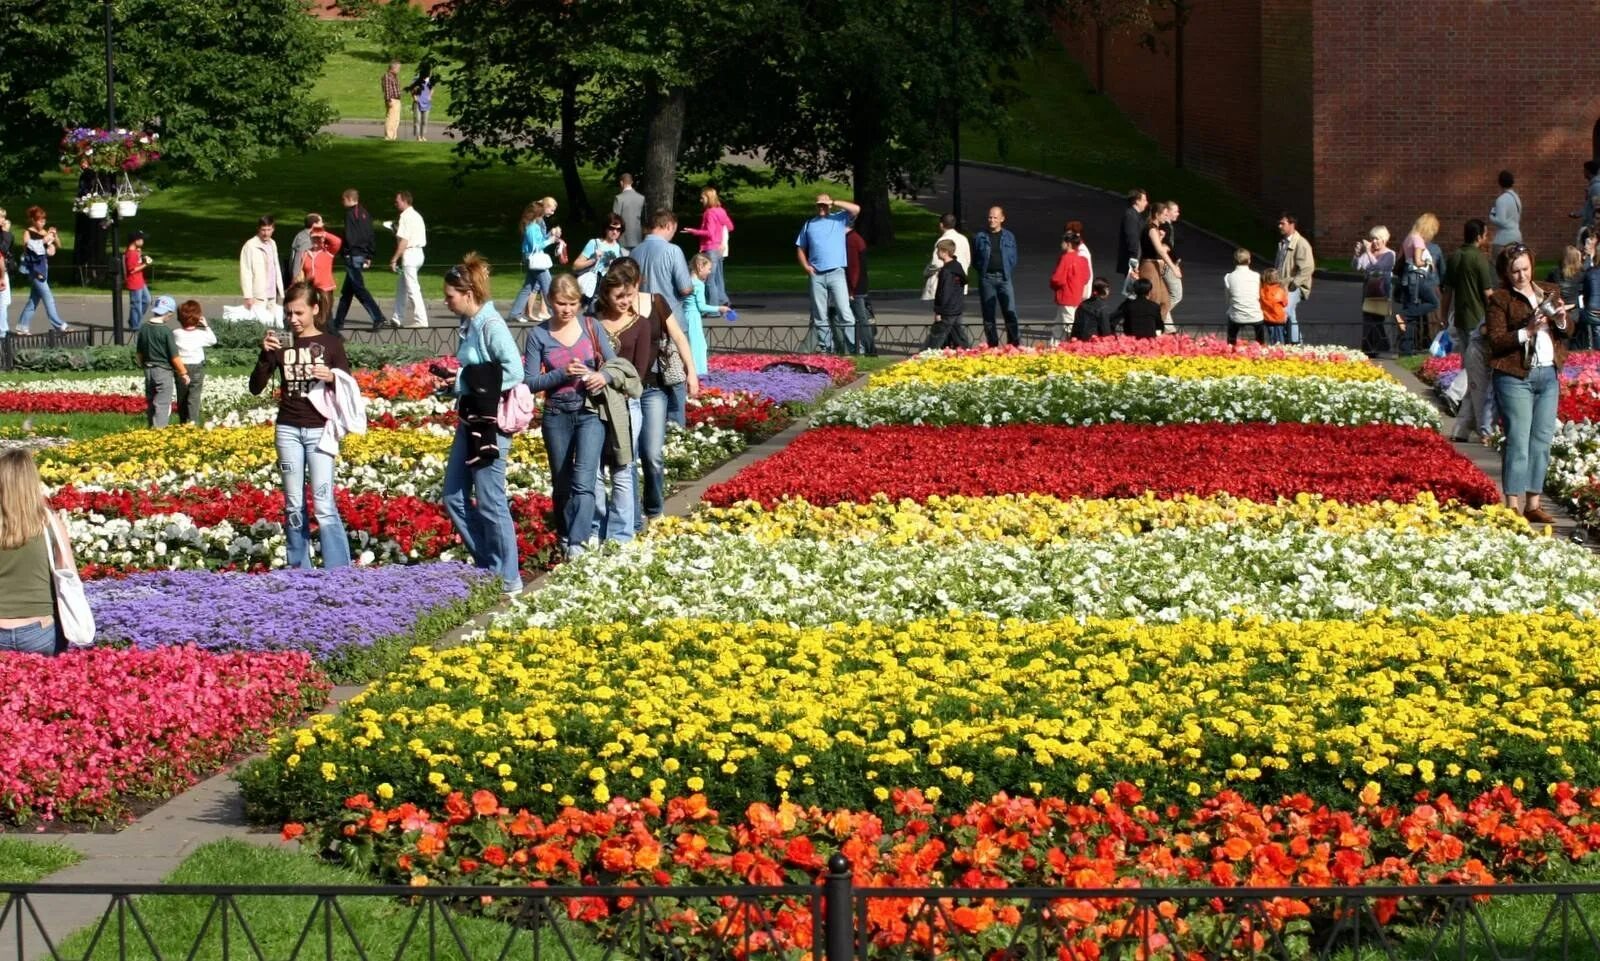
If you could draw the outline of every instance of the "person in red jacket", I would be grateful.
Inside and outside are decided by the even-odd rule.
[[[1091,269],[1089,262],[1079,253],[1081,238],[1076,231],[1068,230],[1063,236],[1061,253],[1050,280],[1050,285],[1058,308],[1052,335],[1054,339],[1063,339],[1072,328],[1076,310],[1082,299],[1083,292],[1090,281]]]
[[[853,318],[841,318],[841,322],[848,323],[853,319],[855,332],[855,352],[861,355],[876,356],[874,315],[869,298],[869,278],[866,254],[868,244],[851,224],[846,232],[846,278]]]
[[[319,225],[312,229],[310,237],[311,246],[302,257],[302,262],[296,268],[297,278],[310,282],[323,302],[324,316],[332,316],[333,295],[337,285],[334,280],[334,266],[339,252],[343,245],[340,238]]]

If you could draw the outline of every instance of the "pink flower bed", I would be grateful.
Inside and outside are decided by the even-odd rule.
[[[40,819],[98,820],[125,816],[134,802],[164,799],[191,785],[235,755],[260,745],[275,727],[325,703],[330,686],[305,653],[210,654],[186,646],[145,651],[98,648],[54,658],[23,654],[0,654],[0,812],[0,822]]]
[[[819,354],[712,354],[707,362],[711,372],[756,373],[772,370],[811,370],[827,373],[835,384],[847,384],[859,376],[855,366],[848,358]]]

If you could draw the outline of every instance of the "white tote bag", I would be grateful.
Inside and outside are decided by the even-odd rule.
[[[93,645],[95,638],[95,621],[76,567],[68,559],[62,567],[61,555],[67,551],[59,549],[52,519],[47,519],[45,526],[46,543],[51,569],[57,629],[70,647],[85,648]]]

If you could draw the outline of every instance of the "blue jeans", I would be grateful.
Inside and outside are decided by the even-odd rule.
[[[9,282],[6,287],[0,290],[0,337],[9,334],[9,311],[12,299]]]
[[[506,465],[512,438],[505,434],[497,434],[498,458],[486,465],[469,467],[466,462],[470,455],[470,433],[465,425],[459,422],[448,460],[443,483],[443,505],[477,568],[499,573],[504,591],[513,592],[522,588],[517,539],[507,494]]]
[[[593,533],[601,541],[611,540],[625,542],[632,540],[639,526],[639,496],[636,483],[639,442],[642,426],[642,406],[639,399],[629,398],[628,405],[630,418],[633,461],[625,467],[615,467],[608,463],[609,457],[602,456],[598,465],[595,488],[597,505]],[[611,487],[608,493],[602,482],[607,471],[611,477]]]
[[[1286,313],[1288,344],[1301,344],[1301,334],[1297,318],[1297,308],[1303,298],[1303,292],[1298,288],[1288,292],[1288,303]],[[1282,342],[1280,333],[1280,343]]]
[[[59,330],[68,326],[60,317],[48,281],[35,279],[32,283],[29,299],[18,320],[18,329],[24,332],[31,331],[31,321],[38,306],[42,301],[51,326]]]
[[[552,280],[550,271],[546,269],[541,270],[525,269],[525,280],[513,303],[508,318],[515,318],[521,316],[533,292],[537,290],[543,299],[547,299]]]
[[[1269,345],[1282,345],[1286,343],[1286,335],[1290,328],[1284,324],[1265,324],[1266,343]]]
[[[999,336],[997,326],[997,310],[1003,316],[1007,343],[1014,346],[1020,345],[1020,333],[1018,316],[1015,309],[1012,283],[1011,279],[1002,274],[984,273],[980,281],[980,296],[985,340],[989,347],[999,346]]]
[[[31,653],[52,656],[56,654],[57,636],[56,626],[53,622],[47,626],[37,624],[13,628],[0,628],[0,653],[9,652]]]
[[[316,449],[324,428],[304,428],[279,424],[275,429],[275,443],[285,495],[285,523],[287,543],[287,561],[290,567],[311,568],[305,512],[305,491],[308,469],[313,500],[313,515],[318,523],[320,552],[326,569],[346,566],[351,563],[349,543],[334,497],[335,460],[333,456]]]
[[[370,259],[351,255],[345,257],[345,275],[338,304],[332,322],[335,333],[341,333],[353,298],[368,311],[372,330],[380,329],[384,321],[379,306],[365,284],[363,271],[370,265]]]
[[[726,290],[724,274],[724,258],[720,252],[714,250],[705,252],[712,265],[711,273],[706,282],[706,301],[714,307],[730,303]]]
[[[1505,445],[1503,450],[1502,491],[1508,497],[1521,497],[1525,494],[1539,495],[1543,491],[1555,426],[1559,394],[1559,380],[1554,366],[1532,368],[1526,379],[1496,371],[1493,376],[1496,398],[1505,423]]]
[[[595,506],[595,481],[605,437],[604,426],[595,412],[586,407],[569,410],[547,405],[543,413],[542,428],[553,484],[552,498],[559,528],[557,533],[570,557],[581,552],[593,529]]]
[[[135,332],[141,325],[151,306],[152,299],[148,286],[135,290],[128,291],[129,299],[129,306],[128,329]]]
[[[636,448],[639,460],[638,467],[642,475],[642,512],[645,517],[659,517],[664,509],[665,488],[664,473],[664,447],[668,402],[667,391],[656,387],[647,387],[640,398],[641,427]]]
[[[831,353],[834,348],[832,332],[829,318],[830,310],[837,310],[841,318],[852,318],[846,273],[842,266],[831,270],[815,272],[809,279],[811,306],[810,322],[817,349],[822,353]],[[854,349],[853,324],[841,330],[847,348]]]

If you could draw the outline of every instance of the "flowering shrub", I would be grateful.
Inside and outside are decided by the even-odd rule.
[[[937,790],[943,811],[1025,785],[1034,795],[1072,797],[1115,778],[1143,784],[1153,798],[1171,800],[1232,787],[1258,800],[1301,791],[1325,800],[1343,797],[1369,779],[1397,790],[1467,790],[1483,780],[1600,781],[1595,735],[1600,691],[1572,679],[1600,672],[1600,620],[1567,614],[1515,614],[1417,621],[1293,622],[1224,619],[1157,626],[1130,619],[1034,622],[957,616],[899,624],[851,623],[798,627],[766,620],[588,624],[559,629],[491,630],[484,643],[424,652],[334,716],[319,715],[299,731],[282,735],[241,777],[248,800],[269,817],[299,820],[333,817],[345,797],[389,785],[396,797],[418,801],[486,784],[544,817],[582,798],[604,803],[614,794],[655,800],[703,790],[715,807],[786,796],[798,803],[879,811],[894,786]]]
[[[869,502],[877,495],[922,501],[948,494],[1044,493],[1060,497],[1137,497],[1150,490],[1162,495],[1229,493],[1252,500],[1269,501],[1306,492],[1349,503],[1410,499],[1430,490],[1441,500],[1481,506],[1500,499],[1493,483],[1435,432],[1389,426],[1339,427],[1294,424],[1248,425],[927,427],[824,428],[807,431],[782,451],[707,489],[703,500],[719,507],[750,499],[770,506],[789,496],[820,504],[847,501]]]
[[[123,129],[108,130],[100,128],[77,127],[66,131],[61,142],[60,166],[69,170],[88,170],[106,173],[113,173],[136,170],[160,158],[159,134]]]
[[[228,488],[189,487],[167,494],[146,490],[93,491],[67,486],[52,497],[52,507],[68,510],[75,552],[83,575],[89,578],[146,570],[211,569],[260,571],[286,562],[282,491],[241,484]],[[461,544],[440,502],[407,495],[386,496],[372,491],[356,492],[336,487],[334,496],[351,542],[352,555],[362,563],[404,563],[449,557]],[[519,555],[525,565],[539,567],[549,563],[556,538],[547,520],[553,504],[546,494],[513,494],[512,511],[518,534]]]
[[[988,377],[933,384],[906,382],[841,394],[827,401],[816,414],[815,422],[863,427],[886,424],[1129,423],[1320,423],[1351,426],[1376,423],[1434,428],[1439,420],[1433,406],[1393,380],[1359,381],[1306,377],[1237,376],[1195,379],[1134,372],[1111,382],[1084,375],[1026,379]]]
[[[1135,372],[1184,379],[1251,377],[1302,378],[1361,381],[1393,381],[1383,369],[1365,360],[1303,356],[1282,357],[1239,355],[1235,353],[1205,354],[1098,355],[1066,350],[1015,351],[1011,352],[929,353],[871,374],[867,390],[902,384],[938,385],[996,377],[1031,379],[1067,376],[1087,377],[1099,380],[1119,380]]]
[[[352,795],[334,820],[304,838],[345,863],[373,870],[385,883],[473,885],[802,885],[820,883],[833,853],[847,856],[857,887],[952,887],[965,889],[938,905],[900,896],[866,900],[863,937],[875,947],[940,957],[957,943],[1006,946],[1038,937],[1037,956],[1070,958],[1133,957],[1256,958],[1273,942],[1305,948],[1313,917],[1326,929],[1338,907],[1311,899],[1273,899],[1237,930],[1222,922],[1223,904],[1183,898],[1184,883],[1241,888],[1385,884],[1487,884],[1524,879],[1553,852],[1583,861],[1600,841],[1600,792],[1554,784],[1546,807],[1531,804],[1507,787],[1494,788],[1461,805],[1449,795],[1421,792],[1404,804],[1385,804],[1375,785],[1364,788],[1356,802],[1328,806],[1300,793],[1258,805],[1226,790],[1190,807],[1145,805],[1140,789],[1123,781],[1080,802],[999,794],[941,818],[921,791],[896,789],[882,812],[752,802],[728,820],[699,793],[665,802],[616,800],[594,809],[566,808],[547,819],[509,805],[492,791],[450,792],[436,809]],[[792,957],[813,950],[812,906],[797,898],[753,905],[698,898],[655,920],[660,932],[694,956],[718,956],[733,942],[751,955]],[[635,922],[627,901],[574,897],[564,902],[568,920],[599,926]],[[1131,899],[1072,900],[1072,888],[1177,888],[1151,912]],[[1061,899],[1039,907],[1007,896],[1007,888],[1060,888]],[[1381,899],[1374,920],[1388,925],[1406,906]],[[1025,925],[1023,913],[1042,910],[1046,924]],[[304,826],[291,824],[284,836],[302,837]]]
[[[420,644],[430,644],[467,617],[492,607],[499,597],[500,581],[464,563],[436,563],[413,569],[349,567],[329,570],[279,570],[257,576],[190,571],[137,574],[124,579],[91,582],[85,591],[96,617],[98,643],[128,644],[146,650],[186,644],[213,651],[306,651],[335,682],[366,680],[396,665],[407,649]]]
[[[134,801],[163,798],[182,790],[235,754],[258,745],[269,730],[324,702],[330,687],[304,653],[209,654],[186,646],[150,651],[98,649],[51,658],[13,653],[0,658],[0,729],[10,733],[0,740],[0,820],[60,819],[95,820],[121,816]]]
[[[713,354],[707,359],[710,372],[745,373],[780,372],[784,371],[800,373],[820,372],[828,374],[834,384],[843,385],[851,382],[859,376],[855,365],[846,358],[825,354]]]

